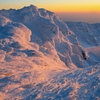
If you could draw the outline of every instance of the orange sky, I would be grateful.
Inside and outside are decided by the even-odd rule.
[[[57,5],[58,6],[51,4],[53,5],[51,5],[47,6],[49,5],[44,5],[45,8],[54,12],[100,12],[100,4],[94,4],[96,5],[90,4],[91,5],[87,4],[75,4],[77,5],[73,4],[67,5],[69,4]],[[40,7],[42,7],[41,5]]]
[[[15,8],[17,9],[22,7],[26,5],[27,6],[29,6],[31,4],[35,5],[40,8],[44,8],[54,12],[100,12],[100,0],[48,0],[50,1],[46,0],[34,0],[36,1],[32,0],[26,0],[28,1],[22,0],[0,0],[0,9],[7,8],[7,9],[11,8]]]
[[[64,19],[65,17],[65,15],[68,14],[72,17],[72,16],[75,17],[79,18],[78,15],[81,14],[83,19],[84,12],[86,14],[88,14],[88,18],[87,20],[89,19],[89,15],[90,13],[90,17],[92,18],[94,18],[90,20],[92,20],[95,18],[96,20],[96,15],[98,20],[99,20],[100,16],[100,0],[0,0],[0,9],[7,9],[12,8],[17,9],[21,8],[25,6],[30,6],[28,5],[32,4],[38,7],[39,8],[44,8],[51,11],[56,13],[62,16],[62,14]],[[84,17],[86,17],[85,15]]]

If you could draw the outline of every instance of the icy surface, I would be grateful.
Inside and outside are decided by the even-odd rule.
[[[17,10],[12,9],[8,10],[0,10],[0,99],[3,100],[99,100],[100,98],[100,55],[99,53],[100,49],[99,44],[99,40],[100,24],[96,24],[92,25],[85,23],[76,23],[72,22],[67,24],[60,19],[57,15],[52,12],[48,11],[44,9],[39,9],[35,6],[31,5]],[[87,30],[88,27],[88,32]]]

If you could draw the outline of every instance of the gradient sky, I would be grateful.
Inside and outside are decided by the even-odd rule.
[[[28,5],[32,4],[38,7],[39,8],[44,8],[48,10],[52,11],[58,14],[59,16],[60,14],[60,17],[67,21],[84,21],[92,23],[99,22],[100,22],[100,0],[0,0],[0,9],[6,9],[13,8],[18,9],[23,7],[24,6],[30,6]]]

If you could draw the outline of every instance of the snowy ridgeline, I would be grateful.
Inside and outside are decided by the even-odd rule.
[[[19,55],[23,57],[23,55],[26,55],[26,59],[27,57],[34,58],[36,55],[41,56],[42,54],[42,57],[47,57],[55,62],[59,65],[64,66],[66,66],[73,69],[78,67],[79,68],[83,68],[92,65],[96,65],[94,64],[99,62],[94,60],[90,58],[87,52],[82,46],[92,46],[90,45],[96,44],[99,40],[99,36],[97,36],[99,30],[99,26],[98,24],[98,29],[96,32],[95,28],[93,29],[96,33],[97,38],[94,36],[92,36],[93,32],[92,33],[87,35],[86,30],[87,24],[82,23],[83,27],[81,27],[80,22],[79,25],[80,27],[77,28],[77,25],[74,23],[68,24],[68,25],[61,20],[57,15],[51,12],[44,9],[39,9],[36,7],[32,5],[31,6],[22,8],[23,9],[16,10],[12,9],[8,10],[1,10],[0,13],[0,50],[5,53],[5,55],[4,59],[1,60],[4,61],[5,61],[6,56],[9,55],[12,59],[13,55],[14,54]],[[68,27],[72,26],[71,28],[73,31],[73,33]],[[84,28],[83,32],[81,29],[83,28]],[[74,32],[74,28],[75,30],[76,28],[75,33]],[[80,36],[80,32],[81,30],[81,35]],[[86,35],[84,35],[84,31],[85,33]],[[80,42],[82,45],[81,47]],[[91,37],[89,36],[90,34],[91,36]],[[84,41],[88,40],[87,41],[87,42]],[[97,26],[92,26],[95,27]],[[90,37],[89,39],[87,38]],[[57,63],[60,62],[59,64]],[[97,39],[98,37],[98,41]]]
[[[55,14],[51,12],[44,9],[39,9],[32,5],[31,6],[16,10],[12,9],[8,10],[4,10],[4,9],[0,11],[0,95],[2,99],[13,100],[41,100],[68,100],[82,100],[99,100],[100,84],[96,82],[100,82],[100,66],[99,68],[100,58],[99,53],[100,49],[99,45],[100,39],[99,40],[100,28],[100,24],[96,24],[92,25],[85,23],[80,23],[68,22],[67,24],[62,20]],[[89,90],[85,88],[87,88],[89,84],[91,84]],[[89,92],[93,90],[93,93]],[[93,81],[89,80],[93,79]]]

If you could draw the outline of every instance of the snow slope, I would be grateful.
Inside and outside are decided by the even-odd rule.
[[[48,11],[44,9],[39,9],[35,6],[31,5],[30,6],[22,8],[17,10],[13,9],[5,10],[0,10],[0,66],[0,94],[1,100],[57,100],[90,100],[94,99],[99,100],[100,98],[100,88],[99,90],[100,84],[99,85],[100,77],[100,63],[99,65],[100,60],[95,57],[95,55],[89,53],[90,49],[87,50],[82,47],[81,42],[78,38],[77,34],[72,30],[70,30],[66,23],[61,20],[57,15],[52,12]],[[99,26],[98,29],[99,31]]]
[[[74,32],[77,37],[79,42],[80,42],[83,47],[88,48],[86,47],[96,46],[100,45],[100,23],[92,24],[87,23],[83,22],[67,22],[68,27]]]
[[[98,63],[100,62],[100,46],[99,48],[100,42],[100,24],[99,23],[93,24],[91,24],[83,22],[67,22],[67,24],[70,30],[72,30],[76,36],[78,40],[85,50],[87,53],[88,51],[88,57],[89,55],[90,59],[94,60],[95,63],[93,64]]]

